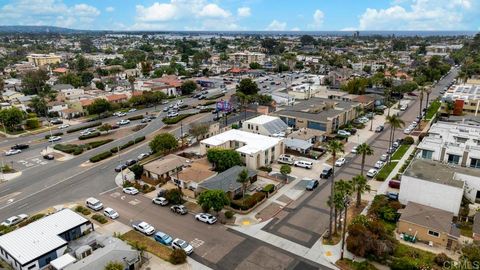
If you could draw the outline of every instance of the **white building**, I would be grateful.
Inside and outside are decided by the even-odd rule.
[[[285,133],[288,127],[279,117],[270,116],[266,115],[262,115],[248,120],[243,123],[242,130],[257,134],[268,136],[277,137],[285,137]]]
[[[201,141],[200,144],[200,152],[202,155],[206,153],[208,149],[216,147],[228,149],[234,149],[239,152],[245,165],[251,169],[256,169],[263,166],[267,166],[277,160],[280,155],[284,153],[284,143],[282,138],[275,138],[234,129],[211,137]]]
[[[466,167],[476,168],[480,168],[480,126],[475,126],[463,124],[442,122],[437,122],[431,126],[428,136],[424,138],[418,146],[419,152],[419,157],[444,163]]]
[[[89,220],[69,209],[65,209],[41,219],[4,235],[0,236],[0,257],[11,265],[14,269],[21,270],[31,270],[44,269],[48,266],[50,262],[63,255],[66,251],[68,242],[78,238],[88,231],[93,231],[93,225]]]
[[[264,53],[254,52],[250,52],[246,51],[248,52],[238,52],[229,54],[229,58],[234,61],[240,63],[248,64],[256,62],[256,63],[263,64],[265,60],[265,55]]]

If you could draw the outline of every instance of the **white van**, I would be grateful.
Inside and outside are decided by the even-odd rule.
[[[91,209],[95,211],[99,211],[99,210],[103,209],[103,205],[101,201],[95,198],[91,197],[86,200],[86,206]]]
[[[282,163],[292,165],[294,164],[295,160],[294,156],[286,154],[281,154],[283,155],[280,155],[277,161],[279,162],[277,163]]]
[[[313,167],[313,163],[309,161],[308,161],[299,160],[294,162],[294,166],[299,167],[310,169]]]

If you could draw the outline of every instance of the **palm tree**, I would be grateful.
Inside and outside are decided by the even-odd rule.
[[[342,211],[346,211],[345,205],[345,201],[351,194],[353,190],[353,187],[350,181],[340,180],[335,183],[335,193],[333,202],[335,207],[335,234],[337,233],[336,228],[341,226],[341,224],[337,224],[337,211],[341,217]]]
[[[421,118],[423,106],[423,102],[425,91],[426,93],[426,89],[425,87],[421,87],[420,89],[419,87],[419,93],[420,101],[419,114],[419,118]]]
[[[367,156],[373,155],[374,151],[373,150],[368,144],[364,143],[361,143],[357,148],[357,153],[362,155],[361,166],[361,174],[363,177],[364,171],[365,159],[367,155],[369,155]]]
[[[431,86],[428,86],[425,91],[426,95],[426,102],[425,109],[427,109],[429,104],[429,98],[432,91]]]
[[[247,185],[248,184],[250,179],[249,178],[247,169],[243,169],[239,174],[236,181],[240,183],[241,183],[242,187],[242,197],[244,197]]]
[[[237,93],[236,91],[236,95],[240,102],[241,106],[244,110],[244,121],[248,120],[247,119],[247,104],[250,102],[251,98],[243,93],[238,91]]]
[[[344,153],[344,145],[340,142],[337,140],[332,140],[326,144],[326,151],[332,155],[332,170],[331,183],[330,198],[334,198],[334,188],[335,166],[335,162],[337,157],[337,153]],[[331,239],[332,235],[332,231],[333,207],[333,202],[330,206],[330,210],[329,229],[329,234],[328,238]]]
[[[134,91],[134,86],[135,78],[134,76],[130,76],[129,75],[128,80],[131,86],[132,95],[133,97]]]
[[[361,194],[366,191],[370,191],[370,187],[366,178],[362,175],[358,175],[352,178],[352,182],[353,190],[356,191],[356,207],[359,207],[361,204]]]
[[[390,126],[389,149],[391,147],[392,147],[394,139],[395,131],[398,127],[399,128],[403,127],[405,123],[400,117],[395,114],[394,115],[388,116],[386,117],[386,121]],[[390,163],[390,159],[389,157],[389,161]]]

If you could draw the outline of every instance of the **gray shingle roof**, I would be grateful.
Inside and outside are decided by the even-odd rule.
[[[209,190],[215,189],[219,189],[225,191],[225,192],[237,190],[239,188],[241,188],[241,183],[237,182],[237,178],[240,173],[246,167],[239,166],[235,166],[231,168],[221,173],[220,173],[213,177],[202,182],[199,186]],[[249,177],[253,177],[257,174],[255,170],[247,169]]]
[[[431,229],[442,232],[450,233],[452,224],[453,217],[453,213],[447,211],[416,203],[412,202],[409,202],[400,217],[400,221],[405,221]]]

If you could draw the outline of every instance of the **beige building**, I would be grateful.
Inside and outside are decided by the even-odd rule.
[[[419,204],[413,202],[409,202],[404,210],[402,210],[400,218],[397,225],[397,232],[401,234],[406,234],[415,237],[415,240],[419,242],[423,242],[431,246],[449,249],[454,249],[457,247],[460,234],[458,229],[453,223],[453,213],[443,210]]]
[[[206,139],[200,142],[200,153],[203,155],[207,153],[208,149],[217,147],[227,149],[234,149],[239,152],[244,163],[250,169],[256,169],[263,166],[267,166],[277,160],[280,155],[284,153],[284,143],[282,138],[276,138],[233,129]]]
[[[263,64],[265,60],[265,55],[264,53],[254,52],[235,52],[237,53],[233,53],[229,54],[229,58],[234,61],[238,63],[241,63],[248,64],[256,62],[256,63]]]
[[[145,176],[154,180],[167,179],[173,175],[179,173],[183,168],[189,164],[187,159],[173,154],[170,154],[164,157],[150,162],[144,165],[144,174]]]
[[[52,54],[31,54],[27,56],[28,62],[32,63],[36,66],[41,66],[53,64],[57,64],[61,62],[61,56],[50,53]]]

